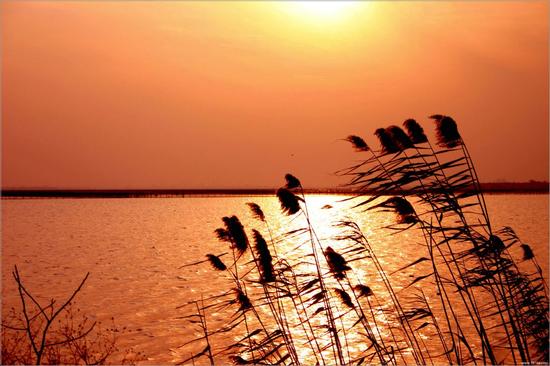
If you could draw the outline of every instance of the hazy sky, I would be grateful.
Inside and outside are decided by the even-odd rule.
[[[453,115],[473,155],[482,181],[548,179],[548,1],[363,2],[340,5],[281,2],[116,2],[96,1],[60,2],[2,1],[2,187],[108,188],[157,188],[272,187],[280,185],[284,174],[291,171],[308,187],[325,187],[343,183],[331,173],[352,164],[358,156],[340,138],[356,133],[377,147],[374,130],[414,117],[431,133],[434,124],[425,117],[435,113]]]

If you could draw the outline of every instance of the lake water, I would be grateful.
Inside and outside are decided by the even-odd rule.
[[[297,225],[295,221],[281,215],[278,203],[274,197],[231,197],[148,198],[122,199],[24,199],[2,200],[2,303],[4,311],[19,301],[11,272],[16,264],[27,287],[42,301],[52,298],[66,298],[87,272],[91,274],[86,286],[76,299],[79,308],[94,319],[107,320],[114,316],[117,325],[128,327],[120,337],[118,346],[132,348],[147,355],[143,363],[156,364],[174,363],[188,356],[190,352],[177,348],[192,336],[188,324],[180,318],[187,314],[177,306],[202,295],[215,293],[222,282],[208,264],[179,268],[185,264],[204,259],[205,253],[220,253],[228,250],[226,245],[219,242],[213,234],[214,230],[222,225],[221,217],[236,214],[247,228],[263,228],[252,218],[246,203],[252,201],[261,205],[276,233]],[[390,213],[361,212],[338,208],[349,204],[338,202],[343,196],[313,195],[307,197],[313,224],[322,239],[331,235],[333,221],[349,217],[359,222],[387,271],[391,272],[414,260],[422,249],[414,236],[392,237],[380,227],[393,219]],[[494,227],[512,226],[523,241],[531,245],[546,275],[548,271],[548,195],[487,195],[486,200]],[[410,274],[402,278],[392,278],[392,282],[410,281]],[[333,205],[334,209],[321,209],[326,204]]]

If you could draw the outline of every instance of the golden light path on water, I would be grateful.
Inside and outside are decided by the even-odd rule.
[[[264,225],[253,218],[245,203],[253,201],[263,208],[274,236],[305,226],[303,216],[288,217],[281,214],[279,204],[275,197],[192,197],[188,198],[63,200],[2,200],[3,225],[2,292],[4,311],[20,303],[10,271],[16,263],[27,286],[42,301],[65,298],[87,272],[92,273],[84,289],[77,297],[77,306],[92,319],[106,321],[113,317],[118,325],[128,328],[117,337],[120,350],[131,347],[146,354],[143,364],[162,364],[178,362],[203,349],[203,343],[180,346],[200,334],[183,318],[194,311],[188,307],[178,308],[181,304],[231,290],[235,286],[225,273],[214,271],[208,263],[181,268],[185,264],[203,260],[207,253],[218,254],[229,251],[227,243],[220,243],[212,232],[223,225],[220,217],[234,215],[239,216],[251,239],[251,230],[255,228],[268,238],[268,233]],[[427,254],[423,239],[415,229],[393,235],[383,227],[396,221],[393,213],[348,209],[352,202],[342,202],[345,196],[311,195],[306,197],[312,224],[324,250],[329,246],[342,253],[347,244],[333,239],[342,232],[333,226],[336,221],[352,219],[358,223],[385,271],[389,274]],[[532,246],[546,275],[548,268],[548,195],[488,195],[486,199],[494,226],[512,225],[521,238]],[[369,319],[373,319],[366,300],[371,302],[377,323],[374,332],[377,337],[378,328],[385,340],[392,336],[387,325],[396,323],[394,317],[381,311],[392,307],[370,258],[349,262],[348,276],[353,285],[360,283],[370,286],[375,296],[360,299]],[[349,331],[357,315],[342,305],[333,289],[340,285],[329,275],[327,284],[332,303],[347,314],[343,317],[350,353],[363,351],[367,344],[361,326]],[[429,272],[426,262],[389,275],[392,286],[407,305],[412,301],[407,295],[411,289],[402,290],[416,278]],[[277,247],[279,255],[288,252],[289,261],[309,260],[310,246],[306,236],[290,238]],[[206,316],[213,330],[236,311],[234,305],[224,310],[214,310]],[[435,313],[441,313],[434,287],[428,278],[415,285],[425,292]],[[241,336],[235,332],[232,339],[224,335],[214,336],[216,352]],[[438,346],[430,326],[419,330],[428,348]],[[307,359],[314,357],[309,347],[300,347],[300,357]],[[300,273],[313,273],[316,266],[303,264],[299,268]],[[296,340],[305,340],[299,329],[292,333]],[[320,313],[311,320],[319,324],[325,320]],[[258,274],[254,272],[249,275],[249,280],[257,280]],[[227,254],[221,258],[228,264],[232,262]],[[326,350],[324,355],[329,359],[332,351]],[[512,254],[521,255],[517,247]],[[269,308],[263,307],[262,312],[269,313]],[[243,259],[251,260],[248,252]]]
[[[314,229],[313,237],[319,252],[330,246],[337,252],[343,252],[350,242],[335,240],[346,233],[344,229],[336,227],[339,221],[357,220],[367,237],[380,236],[380,228],[393,222],[393,214],[368,212],[367,216],[355,213],[349,208],[358,201],[347,201],[345,196],[312,195],[307,197],[307,206],[310,213],[311,224]],[[279,201],[260,198],[261,204],[268,216],[267,221],[275,238],[277,254],[285,257],[301,274],[316,274],[316,267],[313,262],[311,238],[310,234],[306,233],[279,240],[280,235],[307,227],[304,214],[287,217],[280,214]],[[332,299],[332,304],[340,314],[345,314],[336,324],[344,334],[343,339],[347,357],[360,355],[368,346],[364,333],[351,329],[358,316],[339,302],[333,288],[344,288],[348,293],[352,293],[346,281],[338,282],[331,278],[324,260],[320,259],[327,282],[327,287]],[[388,319],[385,312],[391,313],[391,304],[388,298],[379,295],[361,300],[362,304],[373,308],[368,316],[373,316],[375,323],[370,324],[376,336],[386,339],[392,336],[390,327],[380,325],[391,324],[394,328],[396,319]],[[365,259],[349,263],[353,270],[347,274],[353,283],[368,285],[376,295],[386,292],[377,277],[375,267]],[[388,268],[395,268],[394,264],[402,264],[410,260],[410,255],[404,247],[418,245],[409,233],[403,233],[401,238],[406,244],[398,243],[403,250],[399,253],[393,253],[390,261],[382,255],[381,262]],[[294,326],[292,333],[298,344],[305,344],[309,341],[300,324],[305,321],[291,312],[286,314]],[[298,348],[300,359],[309,364],[317,362],[310,347],[303,346]],[[256,220],[244,219],[248,224],[247,229],[257,229],[269,238],[264,225]],[[418,269],[405,275],[396,274],[393,279],[398,283],[405,284],[408,280],[408,276],[422,269]],[[326,324],[326,319],[320,314],[310,318],[314,327]],[[330,342],[330,335],[315,334],[322,347]],[[396,245],[393,240],[386,238],[380,245]],[[268,309],[263,307],[265,319],[273,318]],[[330,349],[323,353],[326,360],[331,360],[332,354]],[[241,333],[232,340],[237,342],[246,334],[243,328]],[[228,289],[236,285],[229,280],[224,288]],[[253,272],[249,278],[255,280],[258,276],[258,272]],[[286,300],[285,306],[291,310],[293,304]],[[212,313],[214,319],[222,314]],[[229,258],[225,263],[232,263]],[[313,308],[320,308],[319,303]],[[199,338],[201,333],[194,333]],[[198,297],[201,291],[196,291]],[[200,346],[194,350],[200,351]],[[220,319],[227,320],[227,316]]]

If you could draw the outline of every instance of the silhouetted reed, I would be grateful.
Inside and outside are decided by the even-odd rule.
[[[347,137],[346,141],[349,141],[355,149],[357,151],[369,151],[369,147],[366,143],[361,137],[353,135],[351,135]]]
[[[398,218],[397,224],[413,224],[417,222],[416,214],[414,209],[412,205],[406,199],[402,197],[395,196],[389,198],[382,202],[376,205],[369,207],[369,210],[379,208],[387,208],[393,210],[396,214]]]
[[[400,127],[396,126],[391,126],[386,129],[389,134],[396,145],[398,146],[400,150],[405,150],[413,147],[413,142],[411,139]]]
[[[433,115],[430,117],[436,121],[436,133],[437,139],[439,146],[448,148],[452,148],[458,146],[461,142],[461,137],[458,131],[457,125],[455,121],[451,117],[439,115]]]
[[[255,203],[249,202],[247,204],[252,212],[254,217],[259,220],[265,222],[265,216],[263,211],[259,205]]]
[[[370,287],[367,287],[369,286],[358,284],[360,285],[356,285],[354,288],[358,293],[360,297],[363,296],[367,297],[373,295],[373,293]]]
[[[207,300],[198,310],[205,322],[208,309],[233,309],[234,313],[225,324],[199,338],[207,345],[196,357],[209,357],[210,362],[230,360],[236,364],[285,364],[356,365],[371,363],[387,365],[408,364],[487,364],[548,362],[548,287],[532,250],[509,228],[493,231],[472,159],[453,119],[444,115],[434,115],[438,148],[434,149],[419,123],[411,118],[402,123],[407,132],[396,126],[376,129],[375,133],[381,144],[380,150],[372,150],[362,138],[351,134],[346,139],[356,151],[369,153],[363,161],[336,174],[349,178],[348,186],[356,191],[354,207],[367,214],[391,212],[397,216],[394,222],[384,227],[395,241],[411,229],[419,232],[418,256],[391,273],[387,272],[358,224],[352,221],[340,221],[334,226],[338,233],[331,238],[320,238],[311,220],[307,201],[300,180],[291,174],[285,176],[285,184],[275,192],[283,215],[278,226],[297,225],[285,232],[273,234],[265,214],[258,204],[248,203],[251,216],[264,226],[269,235],[263,236],[260,229],[252,228],[253,250],[247,251],[248,237],[240,221],[234,216],[222,218],[225,226],[214,233],[222,243],[226,243],[244,259],[226,267],[217,255],[207,254],[208,261],[218,273],[234,283],[231,288]],[[393,276],[405,277],[414,268],[408,283],[394,284]],[[226,340],[209,356],[208,351],[219,336]],[[514,246],[522,251],[521,263],[516,262],[511,253]],[[322,208],[338,209],[338,202]],[[424,339],[433,339],[429,346]]]
[[[219,257],[213,254],[208,254],[206,255],[208,259],[208,260],[214,269],[221,271],[223,271],[227,269],[226,265],[225,265]]]
[[[258,259],[258,267],[261,277],[261,281],[266,282],[275,282],[273,263],[272,265],[272,257],[267,244],[265,240],[262,236],[259,231],[253,229],[253,235],[255,243],[255,249]]]
[[[248,249],[249,243],[248,238],[245,231],[243,226],[240,221],[236,216],[234,216],[221,218],[226,227],[226,231],[222,237],[225,241],[225,235],[230,239],[232,244],[239,254],[240,256]],[[220,235],[217,236],[220,237]]]
[[[522,248],[523,252],[523,260],[525,261],[533,259],[535,257],[533,252],[531,248],[528,244],[521,244],[520,247]]]
[[[290,174],[286,174],[285,176],[286,184],[285,188],[290,189],[299,188],[301,185],[300,181],[294,176]]]
[[[343,279],[345,276],[345,272],[351,269],[347,264],[347,263],[343,256],[338,253],[332,248],[329,246],[324,251],[329,269],[336,279]]]
[[[399,157],[400,151],[394,151],[394,155],[384,161],[379,158],[400,145],[400,135],[392,136],[393,142],[384,141],[378,158],[367,161],[341,173],[352,176],[351,186],[361,184],[360,188],[367,188],[375,194],[357,206],[368,204],[397,190],[403,194],[417,193],[420,203],[429,207],[422,215],[433,215],[430,222],[416,214],[415,218],[429,246],[438,253],[451,276],[451,281],[441,278],[436,257],[431,254],[433,271],[430,275],[418,277],[414,282],[433,277],[442,293],[441,301],[443,308],[450,311],[445,313],[450,332],[455,327],[460,337],[453,341],[453,352],[459,340],[467,348],[472,361],[473,353],[463,340],[464,334],[460,329],[460,323],[450,301],[447,288],[455,287],[463,299],[463,303],[478,333],[485,352],[482,357],[492,363],[497,363],[493,347],[500,341],[489,339],[488,330],[484,323],[490,319],[499,318],[500,330],[505,333],[513,361],[529,362],[530,358],[525,335],[520,328],[526,318],[517,308],[522,303],[513,295],[518,293],[510,286],[519,282],[533,287],[533,282],[527,281],[507,251],[507,247],[497,235],[493,235],[486,206],[472,160],[452,118],[444,115],[434,115],[430,117],[435,120],[438,145],[448,150],[434,151],[430,144],[431,155],[418,151],[406,155],[405,159]],[[490,310],[481,310],[474,299],[478,286],[486,290],[493,299]],[[479,208],[482,219],[475,223],[468,222],[464,209]],[[444,162],[440,160],[441,152],[462,151],[463,155]],[[404,124],[409,131],[409,138],[421,130],[415,121],[407,120]],[[471,242],[472,248],[456,255],[455,243]],[[395,208],[392,198],[369,208]],[[465,361],[459,353],[455,353],[457,362]],[[387,139],[378,128],[376,134]],[[398,223],[405,222],[398,213]],[[416,141],[424,143],[424,138],[420,136]],[[377,171],[384,172],[377,176],[372,173]],[[547,309],[547,302],[539,307]],[[476,201],[472,202],[469,197],[474,197]],[[484,233],[477,228],[485,229]]]
[[[400,150],[399,146],[395,143],[391,136],[386,129],[382,128],[380,128],[375,131],[375,134],[378,138],[381,145],[381,148],[382,154],[390,154],[398,152]]]
[[[248,310],[252,308],[252,304],[249,298],[244,293],[241,289],[235,288],[234,290],[236,296],[234,302],[238,304],[239,306],[238,310],[243,312]]]
[[[343,304],[349,308],[354,308],[355,306],[352,301],[351,297],[345,291],[338,288],[334,288],[335,291]]]
[[[413,144],[419,144],[428,142],[428,139],[424,132],[423,128],[418,124],[416,120],[412,119],[408,119],[403,122],[403,125],[407,131],[409,137]]]
[[[299,212],[301,208],[299,202],[302,199],[296,195],[289,190],[285,188],[279,188],[276,193],[277,196],[281,205],[282,210],[285,214],[289,215],[293,215]]]

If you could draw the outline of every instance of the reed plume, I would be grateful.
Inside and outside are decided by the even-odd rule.
[[[258,265],[261,278],[261,281],[265,283],[275,281],[274,270],[272,262],[272,257],[269,250],[268,246],[265,240],[261,234],[256,230],[252,230],[255,244],[255,250],[258,257]]]
[[[234,302],[236,302],[239,306],[239,311],[245,311],[251,309],[253,307],[251,302],[249,298],[242,290],[238,288],[234,288],[234,291],[236,296]]]
[[[290,190],[301,186],[299,179],[294,176],[290,174],[286,174],[285,177],[286,184],[285,187]]]
[[[213,254],[207,254],[206,257],[207,257],[209,262],[215,270],[223,271],[227,269],[226,265],[223,263],[219,257]]]
[[[520,247],[522,248],[523,252],[523,259],[524,261],[533,259],[535,257],[534,253],[531,248],[528,244],[521,244]]]
[[[385,208],[393,210],[397,214],[398,218],[398,223],[407,223],[411,224],[417,222],[416,213],[412,205],[406,199],[402,197],[394,196],[376,205],[369,207],[369,210],[380,208]]]
[[[369,151],[370,149],[366,142],[360,137],[355,135],[349,135],[346,139],[346,141],[350,142],[356,151]]]
[[[427,136],[425,134],[423,129],[417,121],[413,119],[408,119],[403,122],[403,125],[407,131],[409,137],[413,144],[419,144],[423,143],[428,142]]]
[[[259,205],[255,203],[251,202],[246,203],[249,207],[253,215],[253,217],[263,222],[265,222],[265,216],[263,211]]]
[[[456,122],[452,118],[448,116],[437,115],[433,115],[429,117],[434,119],[436,123],[436,135],[439,146],[448,148],[452,148],[461,145],[462,141],[460,134],[459,134]]]
[[[218,239],[219,240],[223,242],[231,242],[231,238],[230,234],[228,230],[224,228],[217,228],[214,232],[216,236]]]
[[[349,294],[343,290],[338,288],[334,288],[334,290],[337,294],[342,303],[348,307],[349,308],[353,308],[355,307]]]
[[[395,153],[400,151],[400,149],[395,143],[391,136],[386,129],[382,128],[380,128],[375,131],[375,134],[378,138],[381,145],[381,148],[382,154],[390,154]]]
[[[299,202],[301,199],[289,190],[285,188],[279,188],[276,193],[277,196],[281,205],[282,212],[288,215],[293,215],[300,211],[301,208]]]
[[[222,220],[226,226],[226,230],[229,236],[234,247],[241,256],[247,249],[249,245],[249,241],[243,226],[240,221],[235,215],[230,217],[223,217]],[[218,234],[217,230],[215,234]]]
[[[391,126],[387,128],[386,129],[386,130],[392,139],[394,143],[394,144],[398,146],[400,150],[405,150],[413,147],[413,143],[409,136],[399,127],[397,126]]]
[[[365,285],[359,284],[355,286],[354,289],[358,294],[359,297],[368,297],[373,295],[373,293],[370,287]]]
[[[345,272],[351,269],[347,264],[347,263],[343,256],[336,252],[332,247],[328,246],[324,252],[330,271],[336,279],[345,279]]]
[[[496,235],[490,235],[489,240],[490,245],[493,252],[497,254],[500,254],[504,249],[505,251],[506,247],[503,241]]]

